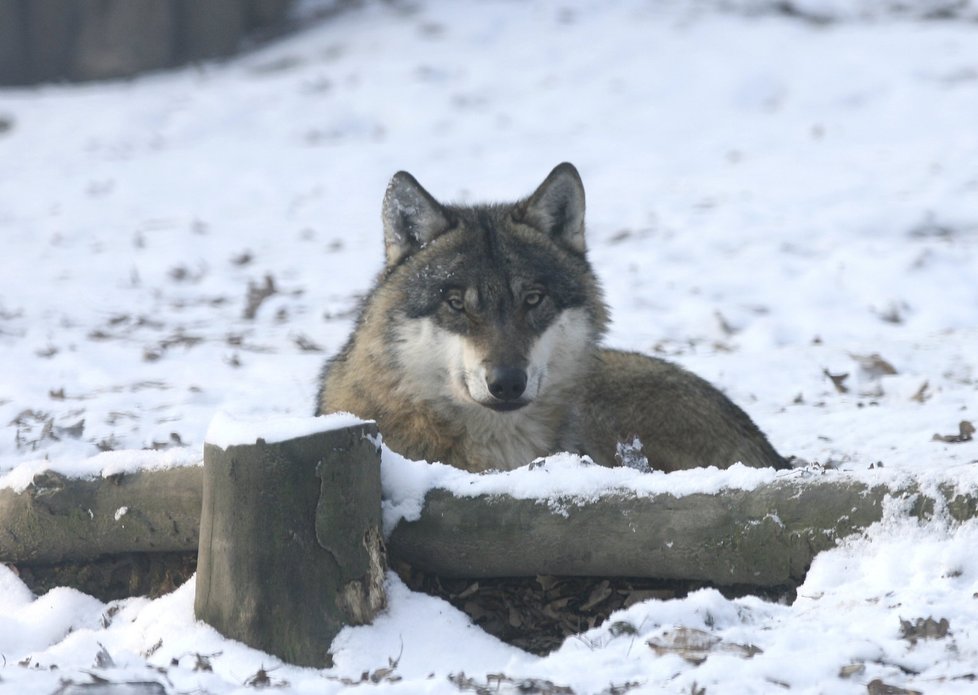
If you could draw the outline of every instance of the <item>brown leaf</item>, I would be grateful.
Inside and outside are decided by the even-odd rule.
[[[247,290],[246,305],[245,309],[243,313],[243,318],[247,320],[253,320],[256,316],[258,309],[265,300],[278,292],[273,276],[267,274],[264,278],[264,283],[261,285],[249,281]]]
[[[886,375],[894,375],[898,373],[896,369],[887,361],[881,357],[877,352],[869,355],[861,355],[850,353],[850,356],[859,364],[861,369],[869,376],[873,378]]]
[[[589,611],[607,599],[611,595],[612,591],[607,580],[604,580],[592,590],[587,600],[581,607],[581,611]]]
[[[849,389],[844,383],[849,375],[848,373],[836,374],[831,374],[827,369],[823,369],[823,374],[831,380],[837,392],[843,394],[848,393]]]
[[[688,662],[698,665],[704,662],[713,653],[725,653],[749,659],[763,651],[754,645],[725,642],[711,633],[693,628],[680,627],[673,630],[666,631],[663,635],[651,639],[646,643],[659,655],[676,654]]]
[[[878,678],[867,684],[867,691],[868,695],[924,695],[921,691],[903,688],[887,684]]]
[[[293,337],[293,341],[300,350],[304,352],[323,352],[323,348],[321,346],[302,334]]]
[[[253,254],[250,251],[246,250],[230,258],[233,265],[240,266],[248,265],[250,263],[254,260]]]
[[[839,675],[840,678],[850,678],[854,676],[863,674],[865,671],[865,663],[853,663],[840,668]]]
[[[911,400],[921,403],[923,403],[930,397],[927,393],[929,386],[929,381],[925,380],[915,394],[911,398]]]
[[[939,441],[947,443],[961,443],[971,441],[976,431],[974,424],[966,420],[962,420],[959,424],[959,433],[955,435],[947,435],[933,434],[932,441]]]
[[[915,644],[919,639],[940,639],[946,637],[949,631],[949,621],[945,617],[936,622],[931,616],[925,619],[921,618],[916,619],[913,623],[907,620],[900,620],[902,638],[908,640],[911,644]]]

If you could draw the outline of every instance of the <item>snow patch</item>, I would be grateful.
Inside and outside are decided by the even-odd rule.
[[[566,516],[571,508],[609,496],[649,497],[667,493],[679,497],[694,494],[716,494],[725,490],[751,490],[780,478],[801,475],[790,471],[777,471],[772,468],[751,468],[738,463],[727,469],[712,467],[666,473],[659,471],[648,472],[626,467],[609,468],[595,464],[589,458],[569,453],[558,453],[511,471],[472,473],[441,464],[409,460],[384,446],[382,450],[382,474],[385,535],[389,535],[400,520],[413,521],[420,517],[425,496],[432,489],[445,489],[457,497],[508,496],[517,499],[534,499],[547,506],[556,514]]]

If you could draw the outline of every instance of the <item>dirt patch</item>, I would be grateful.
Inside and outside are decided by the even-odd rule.
[[[197,559],[196,552],[180,552],[176,553],[129,553],[100,558],[92,561],[63,563],[44,565],[10,565],[32,592],[39,595],[59,586],[70,586],[106,602],[133,596],[147,596],[155,598],[171,592],[190,578],[196,569]]]
[[[614,612],[645,600],[683,598],[692,591],[711,586],[702,582],[685,582],[638,578],[565,577],[548,576],[480,579],[447,578],[422,572],[401,562],[394,569],[411,589],[444,599],[466,614],[485,631],[508,643],[535,654],[544,655],[558,648],[566,638],[599,626]],[[729,598],[755,594],[769,600],[791,602],[795,595],[794,587],[765,588],[734,586],[716,588]],[[638,634],[639,627],[619,620],[610,626],[611,635],[618,637]]]

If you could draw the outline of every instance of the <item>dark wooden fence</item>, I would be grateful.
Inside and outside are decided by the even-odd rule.
[[[127,77],[146,71],[167,68],[190,62],[228,56],[236,52],[248,34],[272,29],[285,22],[292,0],[0,0],[0,85],[24,85],[61,80],[80,81]]]

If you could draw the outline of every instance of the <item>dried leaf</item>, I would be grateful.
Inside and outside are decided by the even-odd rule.
[[[238,266],[244,266],[250,264],[254,259],[253,255],[250,251],[246,250],[231,258],[231,264]]]
[[[272,683],[271,679],[269,678],[268,673],[262,666],[259,670],[245,681],[246,686],[258,688],[269,687]]]
[[[931,616],[925,619],[919,618],[912,622],[901,619],[900,622],[902,638],[908,640],[911,644],[915,644],[919,639],[940,639],[946,637],[949,631],[949,621],[945,617],[936,622]]]
[[[379,683],[382,681],[389,680],[390,676],[394,673],[394,668],[386,667],[388,668],[381,668],[377,669],[370,674],[369,680],[374,683]]]
[[[751,658],[763,651],[754,645],[725,642],[711,633],[693,628],[681,627],[664,632],[661,636],[650,639],[647,643],[658,655],[675,654],[692,664],[701,664],[713,653],[724,653],[747,658]]]
[[[865,663],[853,663],[840,668],[839,675],[840,678],[850,678],[854,676],[860,675],[865,672]]]
[[[243,318],[247,320],[253,320],[256,316],[258,309],[265,300],[278,292],[273,276],[266,274],[263,285],[259,285],[250,281],[248,284],[245,309],[243,313]]]
[[[324,350],[321,346],[302,334],[293,337],[293,341],[300,350],[304,352],[323,352]]]
[[[887,684],[878,678],[867,684],[867,691],[868,695],[924,695],[921,691],[903,688]]]
[[[844,382],[849,377],[849,373],[835,374],[831,374],[827,369],[823,369],[823,374],[831,380],[837,392],[843,394],[848,393],[849,389]]]
[[[85,420],[83,419],[69,426],[60,426],[54,427],[55,434],[59,437],[67,437],[75,439],[79,439],[82,435],[84,431]]]
[[[955,435],[947,435],[933,434],[932,441],[939,441],[947,443],[961,443],[971,441],[976,431],[974,424],[966,420],[962,420],[959,424],[959,433]]]
[[[616,637],[623,635],[638,635],[638,629],[632,624],[626,621],[616,621],[608,628],[611,635]]]
[[[581,607],[581,611],[589,611],[607,599],[612,593],[608,580],[603,580],[600,584],[593,589],[589,595],[587,600]]]
[[[115,663],[112,657],[101,643],[99,643],[99,650],[96,655],[95,660],[95,668],[99,668],[102,669],[115,667]]]
[[[923,403],[930,397],[927,393],[929,386],[929,382],[925,380],[920,387],[910,399],[919,403]]]
[[[876,378],[887,375],[894,375],[898,373],[891,363],[882,358],[877,352],[869,355],[861,355],[850,353],[850,355],[859,365],[866,375],[872,378]]]

